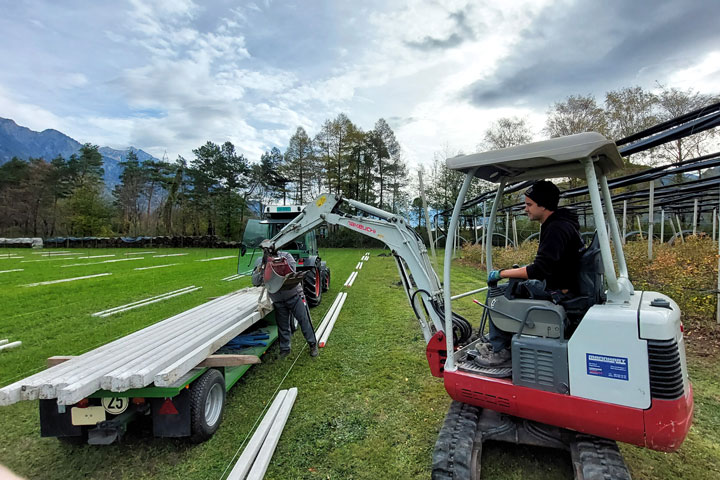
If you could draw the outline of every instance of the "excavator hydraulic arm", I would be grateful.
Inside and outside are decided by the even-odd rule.
[[[442,287],[439,279],[431,264],[426,248],[421,238],[410,226],[404,218],[358,201],[343,198],[333,194],[323,194],[307,204],[302,213],[285,226],[276,236],[260,243],[264,249],[277,250],[301,235],[324,224],[339,225],[383,242],[390,250],[396,261],[401,279],[409,302],[419,322],[427,344],[435,333],[444,330],[442,295]],[[358,213],[352,214],[341,211],[341,207],[348,207]]]

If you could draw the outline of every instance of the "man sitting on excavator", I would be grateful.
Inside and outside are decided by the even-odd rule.
[[[555,184],[545,179],[533,184],[525,193],[525,210],[530,220],[541,222],[541,230],[537,254],[533,262],[523,267],[490,271],[487,284],[492,285],[505,278],[527,279],[544,281],[549,297],[561,295],[571,295],[577,290],[577,280],[582,250],[584,245],[580,235],[577,216],[573,211],[563,208],[558,208],[559,190]],[[478,355],[475,360],[478,364],[485,367],[500,368],[511,367],[511,358],[510,345],[512,334],[498,329],[490,320],[489,343],[480,343],[478,347]]]

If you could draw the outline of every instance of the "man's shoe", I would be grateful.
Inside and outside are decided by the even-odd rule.
[[[480,342],[476,344],[475,350],[476,350],[478,354],[482,355],[486,355],[490,352],[492,352],[492,348],[490,343],[488,342]]]
[[[291,351],[290,349],[281,349],[279,353],[280,358],[283,358],[289,355]]]
[[[319,351],[316,343],[311,343],[313,344],[309,344],[310,350],[309,354],[310,354],[311,357],[316,357],[319,355]]]
[[[511,353],[509,349],[504,349],[497,353],[490,348],[480,353],[475,359],[475,361],[479,366],[500,368],[503,367],[512,367]]]

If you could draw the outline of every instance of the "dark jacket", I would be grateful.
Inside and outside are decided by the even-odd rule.
[[[527,268],[528,279],[546,280],[546,289],[551,290],[568,289],[572,292],[576,292],[578,288],[577,282],[581,252],[584,246],[579,231],[579,225],[577,216],[574,212],[564,208],[559,208],[548,217],[542,225],[538,250],[535,259]]]

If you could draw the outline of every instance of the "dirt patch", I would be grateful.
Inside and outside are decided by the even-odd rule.
[[[702,326],[690,328],[686,328],[684,334],[684,338],[688,355],[697,359],[702,359],[715,360],[720,359],[720,325],[715,325],[711,326]]]

